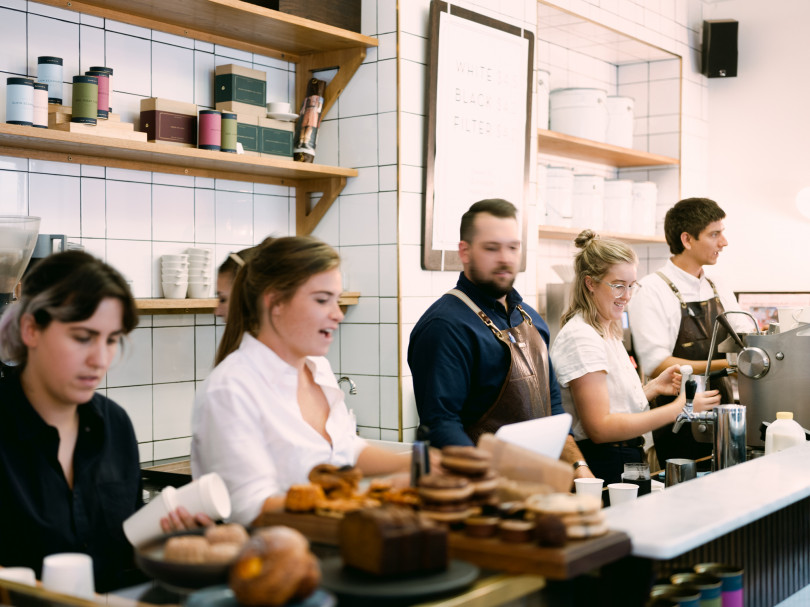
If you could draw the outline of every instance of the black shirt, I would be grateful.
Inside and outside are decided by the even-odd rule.
[[[421,425],[429,428],[429,439],[432,446],[441,447],[448,445],[473,445],[463,428],[480,419],[497,400],[510,368],[511,360],[510,352],[472,310],[456,296],[445,294],[431,306],[418,321],[411,333],[408,351],[408,363],[412,373],[415,398]],[[477,287],[461,272],[456,286],[481,308],[498,328],[502,330],[519,325],[524,319],[516,307],[519,303],[532,319],[534,326],[548,347],[549,341],[549,328],[537,312],[524,303],[519,293],[513,288],[506,296],[507,308]],[[552,414],[563,413],[560,390],[552,367],[549,360],[549,383]]]
[[[135,582],[140,577],[134,569],[131,547],[123,533],[122,522],[143,504],[137,443],[132,425],[125,411],[112,401],[98,394],[78,407],[79,430],[73,458],[74,488],[70,488],[57,458],[59,442],[58,431],[43,420],[25,397],[16,371],[4,368],[0,380],[0,566],[31,566],[40,578],[43,557],[60,552],[83,552],[93,557],[96,591],[103,592]]]

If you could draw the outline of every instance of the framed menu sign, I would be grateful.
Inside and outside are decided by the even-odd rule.
[[[424,211],[423,215],[422,264],[425,270],[456,270],[461,268],[458,252],[460,218],[471,204],[481,199],[500,198],[510,201],[518,208],[522,232],[524,270],[526,259],[526,242],[525,199],[528,186],[531,132],[531,88],[534,33],[437,0],[432,0],[430,12],[430,45]]]

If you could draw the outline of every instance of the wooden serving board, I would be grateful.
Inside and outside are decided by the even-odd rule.
[[[482,568],[513,573],[541,575],[551,579],[569,579],[619,559],[630,554],[631,544],[629,537],[624,532],[610,531],[604,536],[582,540],[571,540],[562,548],[547,548],[534,544],[519,544],[503,542],[496,538],[481,539],[468,537],[462,532],[450,532],[448,539],[450,557],[468,561]],[[334,546],[338,544],[339,519],[319,516],[312,514],[297,514],[280,511],[262,513],[257,522],[257,526],[287,525],[300,531],[312,542]]]

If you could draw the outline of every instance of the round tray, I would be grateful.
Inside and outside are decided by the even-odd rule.
[[[216,586],[198,591],[190,595],[183,607],[240,607],[231,589],[226,586]],[[284,607],[335,607],[337,603],[335,596],[321,589],[317,589],[312,595],[301,601],[287,603]]]

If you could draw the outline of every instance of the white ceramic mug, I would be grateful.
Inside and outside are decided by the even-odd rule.
[[[630,483],[612,483],[608,485],[610,501],[610,505],[613,506],[636,499],[638,492],[638,486]]]
[[[87,598],[93,598],[95,591],[92,559],[89,555],[81,553],[60,553],[47,556],[43,559],[42,577],[42,584],[45,589],[58,593]]]
[[[591,478],[578,478],[574,480],[576,494],[586,494],[593,495],[601,499],[602,490],[604,481],[603,479]]]
[[[277,114],[289,114],[291,106],[289,102],[283,102],[277,101],[275,102],[270,102],[266,104],[267,112]]]

